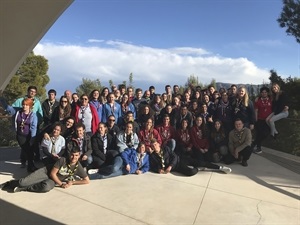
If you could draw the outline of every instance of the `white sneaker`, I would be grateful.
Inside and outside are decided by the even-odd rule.
[[[227,174],[232,172],[231,168],[224,166],[220,166],[220,169],[219,170]]]
[[[99,170],[97,169],[90,169],[89,171],[88,169],[88,174],[93,174],[98,173]]]

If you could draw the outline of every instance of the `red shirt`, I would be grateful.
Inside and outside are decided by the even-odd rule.
[[[267,98],[264,99],[260,97],[255,102],[254,107],[256,111],[257,109],[257,119],[260,120],[265,120],[272,112],[272,103],[271,99],[267,97]]]

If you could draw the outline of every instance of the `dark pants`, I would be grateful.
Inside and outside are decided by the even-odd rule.
[[[250,156],[251,156],[252,150],[251,146],[248,146],[243,149],[243,150],[239,152],[239,158],[242,158],[243,161],[245,161],[249,160]],[[230,153],[225,157],[224,162],[226,163],[224,164],[229,164],[234,163],[232,162],[239,160],[237,159]]]
[[[257,145],[257,147],[261,147],[261,145],[262,141],[268,137],[270,133],[270,128],[267,124],[265,120],[258,120],[255,125],[255,139],[253,143],[253,146]]]
[[[174,171],[181,173],[187,176],[192,176],[198,173],[198,169],[194,167],[192,168],[188,167],[188,165],[192,165],[185,159],[179,159],[179,162],[176,167]]]
[[[19,187],[26,188],[26,191],[44,193],[42,192],[47,192],[54,188],[55,187],[55,183],[53,180],[48,177],[46,167],[44,167],[37,170],[26,177],[19,180]]]
[[[28,167],[33,167],[34,165],[33,160],[34,154],[32,146],[30,146],[30,142],[31,136],[29,135],[27,136],[17,135],[17,139],[18,143],[19,144],[21,148],[21,152],[20,157],[21,163],[26,163],[24,162],[28,161]]]
[[[92,155],[93,159],[92,167],[99,169],[99,168],[109,165],[113,164],[114,159],[119,153],[118,151],[114,150],[108,150],[106,153],[105,158],[106,156],[105,160],[104,160],[99,157],[95,155]]]

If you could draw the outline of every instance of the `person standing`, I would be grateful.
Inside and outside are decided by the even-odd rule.
[[[256,99],[254,104],[256,120],[255,127],[255,139],[252,145],[253,149],[256,145],[256,149],[252,152],[258,154],[262,153],[261,146],[262,141],[269,135],[270,131],[270,129],[266,121],[267,117],[272,113],[272,101],[269,95],[269,88],[267,87],[262,87],[260,90],[260,96]]]
[[[237,95],[236,99],[232,102],[233,106],[233,110],[234,112],[233,117],[234,115],[234,120],[238,118],[242,120],[245,127],[250,128],[248,129],[252,130],[254,129],[255,119],[255,113],[253,104],[249,97],[246,87],[242,86],[238,88]]]
[[[25,168],[26,166],[26,160],[28,164],[27,167],[27,171],[29,172],[33,172],[37,169],[35,166],[33,161],[34,157],[33,144],[34,144],[37,132],[38,120],[36,113],[32,111],[33,104],[33,100],[30,98],[26,98],[22,100],[22,109],[17,111],[14,118],[14,125],[16,132],[16,136],[18,143],[21,148],[21,156],[20,154],[21,162],[21,168]]]
[[[50,89],[48,92],[48,99],[47,99],[42,103],[43,117],[43,127],[45,127],[51,124],[51,120],[54,110],[58,105],[59,107],[59,103],[56,99],[56,91],[54,89]]]
[[[115,97],[114,93],[109,93],[107,98],[107,102],[103,105],[102,116],[102,122],[106,123],[108,121],[108,117],[111,115],[113,115],[115,118],[115,123],[118,124],[122,116],[122,112],[121,107],[119,103],[115,102]]]
[[[33,103],[32,110],[36,115],[38,120],[37,121],[36,133],[39,134],[39,127],[43,121],[43,112],[41,104],[39,100],[36,96],[37,92],[37,87],[35,86],[29,86],[27,90],[27,95],[16,100],[12,105],[12,107],[16,110],[18,110],[22,108],[22,102],[23,100],[28,98],[32,99]],[[34,156],[34,160],[39,161],[40,159],[40,152],[39,147],[37,142],[34,142],[32,148],[33,148]]]
[[[80,105],[76,105],[75,109],[72,110],[71,115],[75,117],[76,121],[76,123],[80,122],[84,124],[85,126],[85,131],[87,135],[92,136],[96,131],[99,123],[99,119],[97,111],[95,107],[90,103],[89,102],[88,96],[86,94],[82,94],[80,100],[81,100]]]

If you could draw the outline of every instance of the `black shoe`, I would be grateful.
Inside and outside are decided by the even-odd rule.
[[[247,161],[245,160],[243,160],[241,164],[242,166],[247,167],[248,165]]]
[[[262,152],[261,147],[257,147],[256,150],[253,151],[253,153],[257,154],[261,154]]]
[[[12,182],[8,181],[7,182],[0,184],[0,189],[2,190],[6,190],[10,187],[10,183]]]

